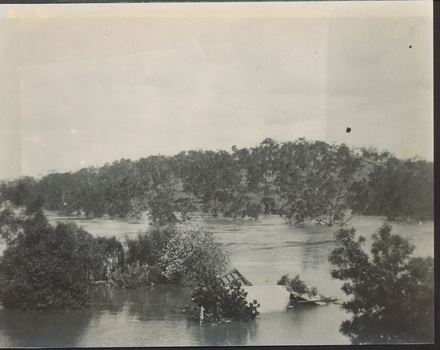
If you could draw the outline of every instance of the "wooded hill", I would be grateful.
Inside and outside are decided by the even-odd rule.
[[[84,168],[75,172],[49,174],[38,180],[31,177],[23,177],[16,180],[2,183],[0,189],[0,199],[21,206],[32,206],[42,202],[45,209],[58,211],[68,214],[78,213],[98,217],[106,214],[112,217],[137,217],[147,212],[152,222],[161,225],[187,219],[191,212],[200,211],[214,215],[235,218],[258,218],[259,214],[280,214],[291,222],[299,223],[310,220],[330,226],[337,224],[342,225],[349,219],[350,213],[387,216],[390,220],[425,220],[433,218],[433,163],[418,159],[400,160],[388,152],[379,152],[373,148],[349,148],[345,144],[331,145],[321,141],[310,142],[302,138],[292,142],[279,143],[268,138],[255,148],[239,148],[233,146],[230,152],[222,150],[214,151],[191,150],[172,156],[151,156],[134,161],[124,159],[99,167]]]

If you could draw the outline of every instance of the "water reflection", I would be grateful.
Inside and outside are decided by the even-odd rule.
[[[1,347],[73,347],[78,345],[87,330],[94,311],[88,310],[62,311],[15,311],[1,309],[0,316]]]
[[[91,297],[91,307],[95,310],[102,312],[107,311],[111,313],[117,313],[122,311],[124,305],[125,295],[115,288],[110,285],[106,284],[102,284],[100,285],[94,285],[89,287],[89,294]]]
[[[188,331],[195,342],[200,345],[205,346],[229,346],[233,345],[240,346],[246,345],[253,341],[256,337],[258,329],[258,325],[257,321],[253,320],[248,322],[232,321],[232,322],[216,326],[206,325],[196,325],[193,323],[188,323]]]
[[[190,297],[189,292],[185,289],[174,285],[166,286],[162,285],[151,287],[145,287],[134,289],[125,289],[115,288],[110,285],[102,284],[90,287],[89,292],[92,298],[92,309],[100,311],[106,311],[113,314],[119,313],[123,311],[128,313],[128,315],[142,321],[151,320],[162,320],[172,318],[182,318],[184,307],[190,303]]]

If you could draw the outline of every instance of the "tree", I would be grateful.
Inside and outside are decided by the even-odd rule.
[[[325,142],[317,141],[311,144],[304,139],[300,139],[295,143],[286,143],[280,148],[279,171],[276,181],[283,202],[282,213],[290,220],[300,224],[306,220],[313,220],[319,224],[324,224],[330,227],[336,224],[343,225],[347,222],[346,213],[349,209],[348,202],[355,177],[360,168],[360,161],[348,147],[344,144],[337,146],[329,145]]]
[[[33,177],[25,176],[9,182],[2,182],[0,188],[0,201],[2,202],[10,200],[14,205],[21,206],[26,206],[36,195],[36,181]]]
[[[369,215],[384,215],[390,220],[422,220],[432,219],[434,215],[434,178],[433,163],[415,159],[402,161],[394,157],[388,157],[385,162],[377,162],[369,173],[368,178],[356,183],[356,189],[352,203],[352,207],[357,213]]]
[[[5,308],[18,309],[47,309],[80,308],[86,306],[89,300],[87,289],[89,274],[96,263],[94,256],[94,242],[92,236],[74,224],[58,224],[54,229],[48,222],[40,209],[25,219],[23,223],[23,229],[13,241],[9,243],[0,262],[0,301]]]
[[[8,200],[8,201],[1,203],[0,220],[0,236],[3,241],[7,244],[11,243],[15,239],[19,233],[22,233],[23,229],[23,222],[25,218],[24,214],[19,210]]]
[[[125,255],[123,245],[117,240],[115,236],[109,237],[98,237],[94,239],[94,245],[95,257],[97,264],[95,264],[96,267],[93,272],[93,279],[98,280],[104,280],[108,278],[112,272],[119,268],[123,268],[125,265]]]
[[[339,330],[356,344],[371,343],[417,342],[432,342],[434,331],[434,301],[433,258],[417,258],[411,257],[414,247],[409,242],[398,235],[391,234],[391,227],[385,223],[372,237],[371,255],[367,254],[362,248],[365,238],[361,237],[355,240],[355,229],[340,229],[336,234],[336,239],[340,245],[331,254],[329,259],[334,268],[331,272],[332,277],[344,281],[342,289],[346,295],[352,296],[351,300],[343,303],[341,308],[353,314],[353,318],[342,323]]]
[[[148,212],[150,220],[152,223],[158,226],[172,225],[189,219],[189,211],[193,210],[194,206],[190,198],[183,198],[185,197],[176,198],[176,192],[171,185],[163,185],[165,186],[160,186],[151,192],[148,202]]]

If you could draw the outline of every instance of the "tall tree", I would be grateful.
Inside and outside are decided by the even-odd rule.
[[[330,226],[337,224],[343,225],[347,221],[346,214],[349,208],[347,202],[350,196],[350,192],[355,181],[355,177],[360,169],[360,161],[346,145],[334,146],[318,141],[310,144],[304,138],[295,143],[286,143],[281,147],[279,172],[277,182],[281,197],[284,202],[282,211],[287,218],[298,223],[308,220],[314,220],[318,223]]]
[[[353,315],[352,319],[343,322],[340,328],[341,332],[349,337],[354,344],[417,342],[428,343],[433,341],[434,329],[434,266],[432,258],[415,258],[410,256],[415,248],[399,235],[391,234],[391,227],[385,223],[372,237],[372,245],[370,255],[361,248],[366,239],[362,237],[355,238],[355,229],[340,229],[336,234],[336,239],[340,246],[332,252],[329,259],[334,268],[331,272],[332,277],[344,281],[342,289],[347,295],[353,297],[348,301],[343,303],[342,308]]]
[[[0,300],[4,307],[14,309],[45,309],[80,308],[88,304],[89,299],[87,291],[87,284],[89,280],[89,273],[93,268],[95,262],[93,251],[94,242],[92,236],[73,224],[58,224],[56,228],[51,227],[41,211],[36,211],[23,222],[23,230],[13,241],[9,243],[0,261]]]

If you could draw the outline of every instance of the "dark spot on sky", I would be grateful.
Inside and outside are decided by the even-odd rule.
[[[351,132],[351,128],[349,127],[346,128],[346,133],[350,133]]]
[[[412,47],[412,45],[409,45],[410,50]]]

